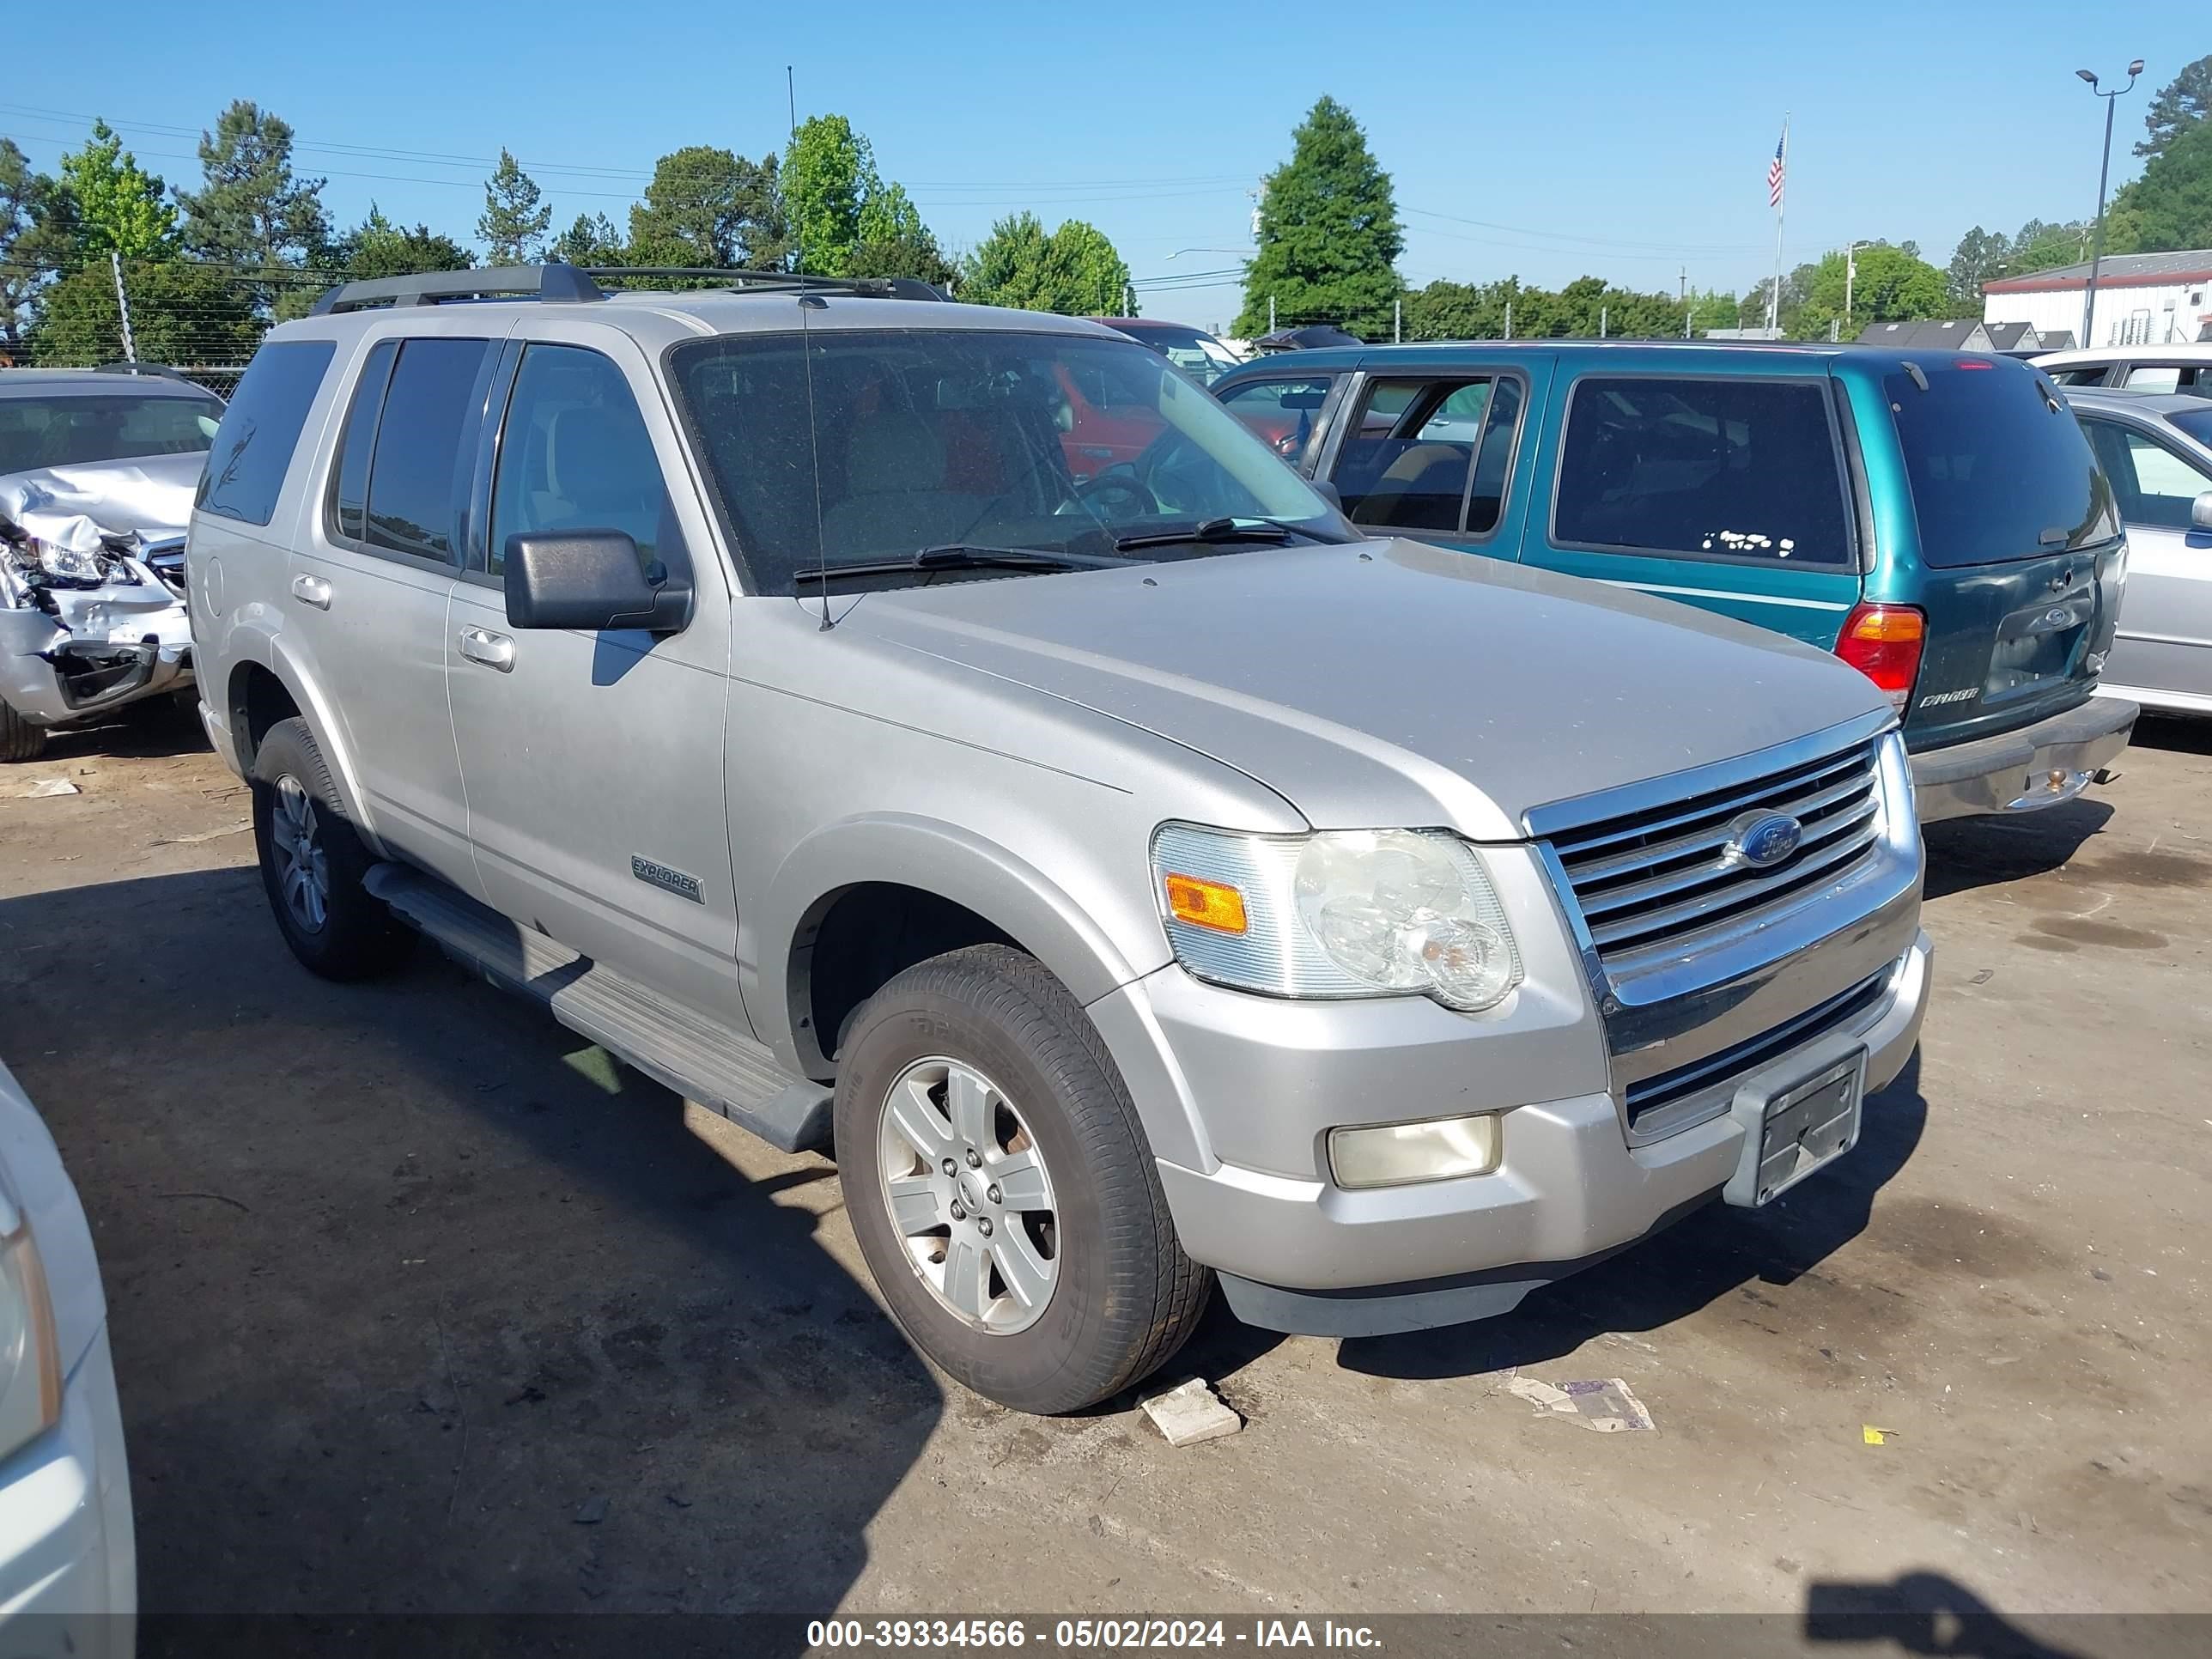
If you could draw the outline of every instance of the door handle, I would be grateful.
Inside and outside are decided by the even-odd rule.
[[[295,598],[303,603],[319,609],[329,610],[331,601],[333,590],[330,582],[325,579],[302,574],[293,578],[290,590]]]
[[[514,659],[515,646],[512,637],[476,627],[467,627],[459,631],[458,644],[461,655],[470,660],[503,672],[511,672]]]

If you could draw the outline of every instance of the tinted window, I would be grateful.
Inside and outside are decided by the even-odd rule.
[[[1189,537],[1212,519],[1280,520],[1322,541],[1342,537],[1341,522],[1308,484],[1251,438],[1224,407],[1154,354],[1127,340],[1010,330],[843,330],[724,337],[684,343],[672,355],[673,387],[733,534],[762,592],[793,592],[803,568],[899,557],[952,542],[1096,556],[1159,559],[1221,552]],[[1117,416],[1112,441],[1141,447],[1095,477],[1081,476],[1069,446],[1091,431],[1110,435],[1102,416],[1072,431],[1069,386],[1105,387]]]
[[[1926,388],[1902,371],[1883,379],[1911,486],[1923,562],[1934,567],[1951,568],[2017,559],[2104,541],[2118,532],[2112,494],[2077,422],[2036,372],[2007,363],[1943,362],[1923,368]]]
[[[2103,364],[2061,368],[2050,371],[2051,376],[2057,384],[2070,386],[2099,386],[2103,385],[2109,372],[2108,367]]]
[[[1749,379],[1589,379],[1576,386],[1566,421],[1554,508],[1554,539],[1562,544],[1800,564],[1840,565],[1852,560],[1849,514],[1826,384]]]
[[[223,416],[223,405],[213,397],[72,395],[41,397],[0,397],[0,474],[34,468],[85,464],[135,457],[206,452]]]
[[[261,526],[270,523],[308,410],[336,351],[333,342],[299,341],[264,344],[254,356],[222,420],[200,486],[196,504],[208,511]]]
[[[2109,422],[2090,419],[2082,423],[2115,494],[2122,518],[2130,524],[2186,530],[2191,526],[2191,509],[2196,495],[2212,488],[2212,479],[2196,463],[2136,431]]]
[[[1334,480],[1354,523],[1435,532],[1483,534],[1496,527],[1521,404],[1518,382],[1481,380],[1389,380],[1372,382],[1364,397],[1358,422],[1340,453]]]
[[[630,535],[643,562],[673,538],[669,501],[648,432],[623,374],[610,360],[594,350],[534,343],[523,355],[508,406],[495,481],[489,553],[491,571],[501,571],[507,538],[516,533],[612,528]]]
[[[2169,416],[2170,422],[2201,444],[2212,447],[2212,410],[2197,411],[2189,410]]]
[[[482,408],[481,379],[491,366],[489,343],[483,340],[421,338],[404,342],[392,371],[378,427],[368,488],[367,544],[429,559],[450,559],[457,544],[469,468],[473,458],[474,416]]]
[[[341,438],[333,488],[331,528],[333,534],[356,542],[363,539],[369,467],[380,413],[398,345],[388,340],[377,343],[368,355]]]

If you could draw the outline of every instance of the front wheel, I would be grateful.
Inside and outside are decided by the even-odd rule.
[[[857,1240],[895,1317],[924,1354],[969,1389],[1013,1408],[1047,1414],[1090,1407],[1142,1379],[1179,1350],[1204,1312],[1212,1276],[1182,1251],[1134,1106],[1097,1031],[1065,987],[1034,959],[1010,947],[985,945],[939,956],[896,975],[861,1009],[842,1054],[835,1131],[841,1178]]]
[[[31,723],[3,701],[0,701],[0,763],[33,761],[44,752],[47,735],[46,728]]]
[[[326,763],[305,721],[295,717],[277,722],[263,737],[256,750],[252,783],[252,821],[264,885],[278,928],[301,963],[321,976],[341,981],[368,977],[395,967],[408,953],[413,936],[362,884],[374,858],[349,822]]]

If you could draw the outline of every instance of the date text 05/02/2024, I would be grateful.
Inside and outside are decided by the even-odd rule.
[[[1032,1646],[1077,1652],[1169,1650],[1184,1649],[1331,1649],[1379,1651],[1383,1644],[1371,1627],[1327,1619],[1255,1619],[1240,1622],[1223,1619],[1085,1618],[1041,1619],[848,1619],[811,1621],[806,1629],[809,1651],[873,1649],[1012,1650]]]

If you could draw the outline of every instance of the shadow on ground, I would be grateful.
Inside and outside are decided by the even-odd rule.
[[[1759,1300],[1759,1285],[1787,1285],[1864,1231],[1875,1194],[1905,1167],[1922,1136],[1927,1112],[1917,1051],[1897,1079],[1866,1103],[1860,1144],[1835,1164],[1759,1211],[1711,1205],[1626,1250],[1531,1296],[1510,1314],[1435,1331],[1344,1341],[1338,1363],[1354,1371],[1403,1380],[1463,1376],[1556,1359],[1608,1333],[1650,1331],[1680,1320],[1732,1292]]]
[[[89,761],[105,757],[158,758],[208,751],[210,745],[194,702],[162,695],[125,708],[91,724],[50,732],[40,761]]]
[[[817,1159],[750,1182],[684,1125],[682,1102],[585,1047],[534,1006],[471,981],[426,950],[394,981],[341,988],[307,976],[281,946],[251,867],[84,887],[0,902],[0,1047],[51,1124],[93,1219],[107,1288],[137,1513],[142,1605],[149,1613],[830,1612],[866,1559],[863,1530],[911,1467],[944,1409],[939,1389],[872,1301],[816,1240],[814,1214],[782,1199],[835,1173]]]

